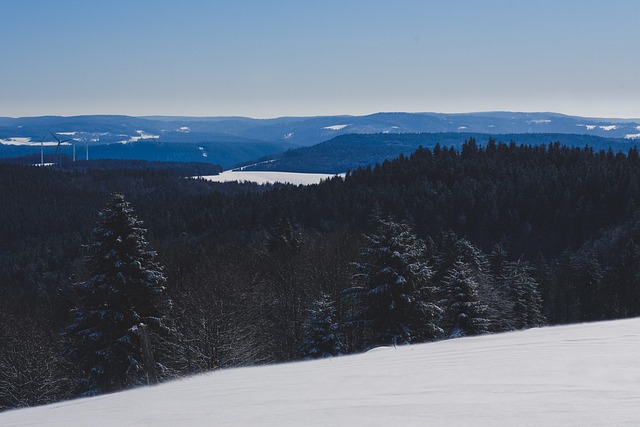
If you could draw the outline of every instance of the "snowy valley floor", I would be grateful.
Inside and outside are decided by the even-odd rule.
[[[11,411],[0,414],[0,425],[7,426],[373,426],[640,426],[640,319],[625,320],[538,329],[394,348],[379,348],[364,354],[309,362],[224,370],[152,387],[141,388],[115,394],[64,402],[41,407]]]
[[[230,170],[220,173],[219,175],[205,176],[199,177],[207,180],[217,182],[231,182],[235,181],[242,182],[254,182],[258,184],[265,184],[284,183],[296,185],[306,185],[317,184],[324,180],[332,179],[335,175],[331,174],[309,173],[280,172],[274,171],[258,171]],[[340,176],[344,177],[344,174],[336,174]]]

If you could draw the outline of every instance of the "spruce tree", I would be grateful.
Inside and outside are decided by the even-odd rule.
[[[444,310],[442,322],[447,337],[454,337],[486,333],[500,325],[497,307],[500,303],[501,297],[500,292],[487,271],[491,271],[491,266],[485,254],[468,240],[458,237],[452,231],[441,233],[433,256],[436,267],[435,277],[439,286],[440,296],[439,304]]]
[[[487,318],[487,306],[480,301],[478,290],[478,286],[468,265],[461,261],[457,261],[447,272],[443,281],[443,289],[446,294],[446,299],[440,303],[444,306],[445,313],[444,316],[444,323],[447,329],[447,336],[452,337],[467,336],[483,334],[489,332],[489,322]]]
[[[513,307],[512,312],[514,327],[518,329],[541,326],[547,322],[542,312],[542,300],[537,283],[531,275],[529,266],[523,260],[508,264],[506,276],[506,281],[510,289],[513,302]]]
[[[507,253],[504,248],[501,244],[496,244],[487,258],[489,267],[489,273],[496,281],[500,282],[504,280],[505,271],[507,263]]]
[[[303,356],[307,359],[311,359],[324,358],[343,354],[345,349],[338,332],[338,326],[335,320],[336,309],[328,294],[322,293],[320,297],[309,311],[309,316],[306,321],[304,327],[304,341],[302,347]]]
[[[602,320],[606,318],[606,313],[611,312],[614,306],[614,300],[609,288],[610,284],[604,282],[604,273],[598,259],[594,253],[588,253],[581,262],[578,270],[579,280],[581,284],[581,294],[580,296],[582,321]]]
[[[353,276],[354,286],[345,290],[345,294],[352,297],[354,305],[352,314],[348,324],[359,327],[363,334],[364,347],[389,344],[403,344],[433,339],[442,332],[436,323],[440,312],[439,308],[433,301],[434,290],[430,280],[432,273],[425,261],[424,246],[406,224],[388,220],[381,220],[376,233],[366,236],[366,243],[362,253],[362,262],[354,263],[357,273]]]
[[[86,261],[90,278],[76,284],[77,306],[72,311],[73,322],[67,327],[67,334],[72,340],[70,351],[77,366],[81,371],[81,390],[83,394],[93,394],[111,391],[142,382],[143,378],[143,356],[140,346],[139,324],[144,324],[155,331],[167,330],[165,324],[165,313],[171,303],[165,293],[166,280],[155,252],[149,249],[142,223],[134,215],[132,209],[121,194],[113,193],[106,207],[98,214],[98,222],[92,230],[92,242],[87,246],[88,254]]]

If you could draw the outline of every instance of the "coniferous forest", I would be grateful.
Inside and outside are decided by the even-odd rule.
[[[344,179],[338,177],[313,186],[221,184],[185,178],[175,170],[157,168],[60,170],[1,163],[0,169],[0,410],[107,392],[215,369],[357,353],[379,345],[399,345],[556,324],[640,316],[640,159],[635,146],[624,153],[560,145],[533,146],[491,141],[480,147],[470,138],[459,149],[437,146],[373,166],[349,171]]]

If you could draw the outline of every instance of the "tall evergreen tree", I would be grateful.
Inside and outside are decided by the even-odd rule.
[[[304,341],[302,347],[302,352],[305,358],[310,359],[322,358],[339,355],[345,353],[345,348],[340,337],[338,330],[338,325],[335,318],[336,310],[333,302],[327,294],[322,293],[320,297],[309,311],[309,316],[306,321],[304,327]]]
[[[171,303],[165,293],[166,280],[155,253],[149,249],[142,223],[134,215],[132,209],[121,194],[113,193],[106,207],[99,214],[98,222],[92,230],[93,240],[88,246],[88,255],[86,259],[90,277],[76,285],[77,307],[72,310],[73,321],[66,329],[73,342],[70,351],[82,375],[81,391],[85,394],[93,394],[115,390],[141,382],[143,378],[143,356],[140,346],[140,324],[144,324],[153,330],[166,330],[165,313]]]
[[[504,279],[505,271],[507,263],[507,253],[504,248],[501,244],[495,244],[491,252],[487,257],[489,266],[489,272],[493,278],[497,281],[501,281]]]
[[[360,326],[364,335],[364,347],[386,344],[403,344],[433,339],[440,334],[442,329],[436,324],[441,309],[433,302],[434,289],[430,283],[431,270],[425,261],[424,246],[406,224],[388,220],[381,220],[376,233],[366,236],[366,243],[362,253],[363,261],[354,264],[357,272],[354,276],[354,286],[345,290],[345,294],[349,295],[353,298],[354,308],[349,324]]]
[[[489,332],[489,320],[486,318],[487,306],[480,301],[478,290],[478,286],[468,265],[461,261],[457,261],[447,272],[443,282],[443,288],[446,293],[446,300],[441,303],[444,305],[444,322],[447,329],[447,336],[452,337],[467,336],[483,334]]]
[[[581,320],[586,321],[601,320],[605,319],[606,313],[611,313],[615,307],[615,297],[611,291],[610,284],[604,284],[604,274],[599,261],[594,253],[589,253],[580,261],[578,271],[578,277],[580,285],[580,296]]]
[[[308,282],[301,278],[303,269],[306,264],[302,258],[306,248],[303,244],[304,240],[300,229],[293,225],[288,218],[284,218],[271,230],[266,239],[266,250],[261,254],[263,274],[259,283],[260,289],[256,296],[262,302],[259,304],[260,320],[254,323],[262,323],[266,328],[259,334],[265,338],[266,352],[271,353],[276,361],[290,360],[298,356],[298,351],[303,338],[304,310],[305,306],[304,301]]]
[[[539,292],[537,283],[530,273],[530,268],[524,261],[518,261],[507,266],[506,281],[511,291],[511,295],[513,303],[512,315],[515,329],[521,329],[540,326],[546,323],[546,319],[542,312],[542,299]]]

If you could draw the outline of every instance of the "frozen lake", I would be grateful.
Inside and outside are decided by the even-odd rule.
[[[260,184],[285,183],[297,185],[305,185],[316,184],[323,180],[330,179],[336,175],[331,174],[309,173],[275,172],[276,171],[232,171],[223,171],[220,175],[204,176],[200,178],[216,182],[230,182],[234,181],[243,182],[254,182]],[[339,175],[344,177],[344,174]]]

